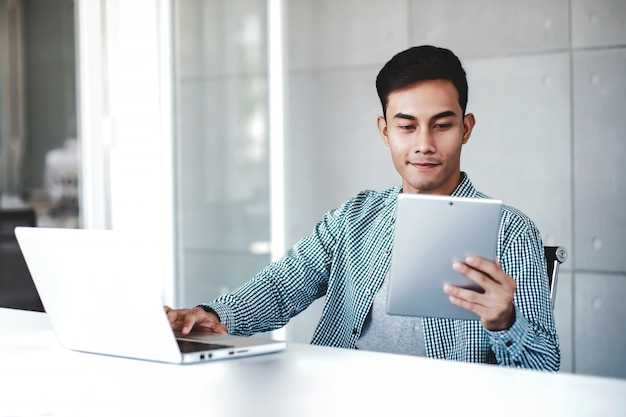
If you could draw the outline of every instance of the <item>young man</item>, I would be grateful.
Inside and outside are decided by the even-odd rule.
[[[442,288],[452,303],[476,313],[481,321],[389,316],[384,308],[393,239],[393,227],[397,197],[400,192],[449,195],[477,198],[488,198],[475,189],[467,176],[460,168],[461,149],[469,140],[475,121],[473,114],[465,114],[468,87],[465,73],[458,58],[449,50],[430,46],[420,46],[403,51],[392,58],[379,73],[376,83],[384,114],[378,118],[378,127],[384,143],[390,150],[393,163],[402,179],[402,185],[381,192],[363,191],[338,208],[328,212],[309,235],[292,247],[280,261],[273,262],[242,287],[211,302],[192,309],[173,310],[165,306],[172,327],[185,333],[195,328],[216,332],[248,335],[280,328],[319,297],[325,296],[325,306],[312,340],[314,344],[402,353],[449,359],[557,371],[561,362],[550,299],[543,247],[539,231],[530,219],[514,208],[505,207],[502,216],[496,260],[469,258],[450,267],[480,285],[485,291],[481,293],[449,285]]]

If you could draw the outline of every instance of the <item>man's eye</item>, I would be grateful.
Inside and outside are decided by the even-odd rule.
[[[450,125],[452,124],[441,123],[439,124],[437,124],[433,127],[440,129],[446,129],[452,126]]]
[[[412,125],[402,125],[398,127],[402,130],[410,130],[414,128],[414,126]]]

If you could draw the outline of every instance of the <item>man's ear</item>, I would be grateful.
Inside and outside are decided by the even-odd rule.
[[[385,119],[383,116],[379,116],[377,120],[378,129],[385,146],[389,147],[389,142],[387,124]]]
[[[469,141],[471,134],[476,122],[475,119],[474,115],[471,113],[469,113],[464,116],[463,123],[464,130],[462,143],[465,144]]]

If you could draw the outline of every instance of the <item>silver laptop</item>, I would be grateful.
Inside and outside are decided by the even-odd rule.
[[[445,282],[479,291],[483,290],[467,278],[454,271],[451,266],[455,260],[463,261],[469,254],[492,260],[495,258],[498,234],[503,204],[498,200],[410,194],[399,194],[398,199],[395,226],[395,230],[387,305],[388,313],[396,315],[478,320],[478,316],[451,303],[447,294],[442,291]]]
[[[154,253],[154,244],[145,239],[124,233],[103,230],[67,229],[16,227],[15,233],[33,280],[60,344],[69,349],[86,352],[172,363],[191,363],[276,352],[285,349],[287,342],[253,337],[193,333],[184,337],[172,331],[161,301],[161,273],[158,258]]]

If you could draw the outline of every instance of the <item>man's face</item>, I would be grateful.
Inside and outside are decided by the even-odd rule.
[[[468,141],[475,122],[472,114],[467,114],[464,118],[458,99],[458,94],[452,82],[442,80],[422,81],[405,89],[392,92],[389,96],[386,113],[386,119],[379,117],[378,126],[385,145],[389,147],[395,168],[402,177],[403,192],[410,193],[439,194],[450,195],[460,182],[460,159],[462,146]]]

